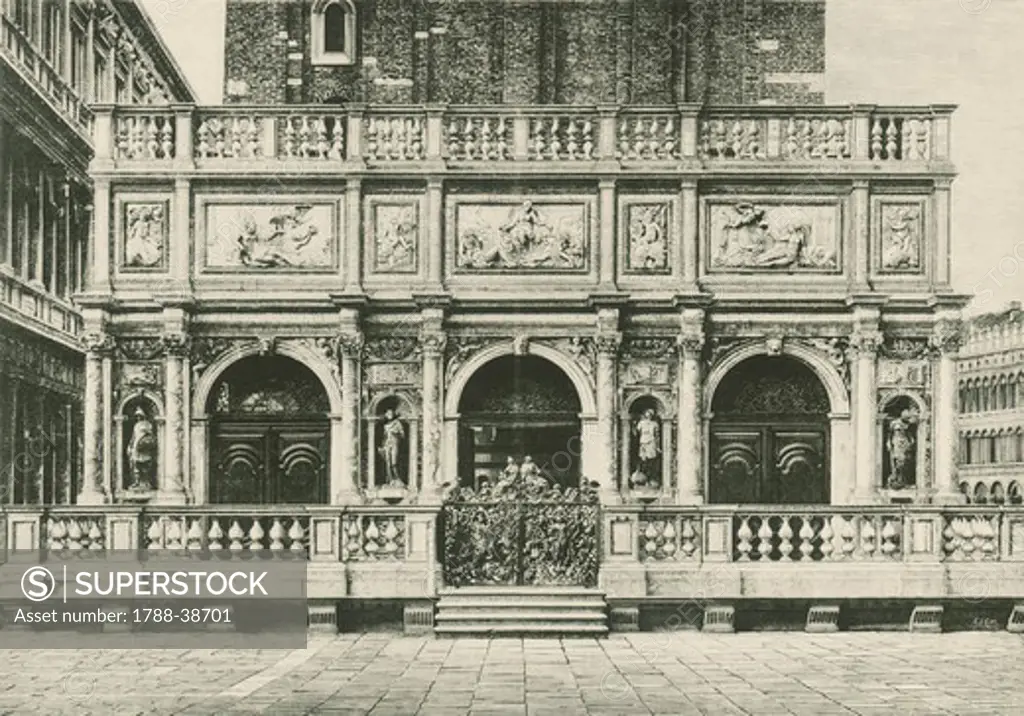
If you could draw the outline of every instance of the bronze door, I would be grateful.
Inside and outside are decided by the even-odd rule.
[[[212,503],[269,504],[327,504],[327,469],[329,449],[329,425],[319,421],[273,424],[250,421],[223,421],[215,424],[212,436],[210,498]]]
[[[723,504],[827,504],[830,500],[826,458],[828,452],[826,427],[813,424],[785,424],[780,422],[770,425],[712,425],[711,437],[709,502]]]

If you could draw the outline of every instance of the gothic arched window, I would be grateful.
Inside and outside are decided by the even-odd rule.
[[[312,45],[312,63],[324,65],[350,65],[355,63],[356,25],[356,8],[351,0],[318,0],[313,4],[311,21]]]

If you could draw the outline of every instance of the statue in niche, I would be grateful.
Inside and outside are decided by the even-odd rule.
[[[127,210],[127,235],[125,241],[125,266],[133,268],[154,268],[162,265],[164,253],[164,210],[161,204],[130,205]]]
[[[887,269],[915,269],[919,267],[918,233],[918,213],[915,207],[895,207],[890,215],[888,211],[885,221],[883,246],[882,251],[882,266]]]
[[[404,485],[404,480],[401,471],[400,465],[402,449],[406,435],[404,425],[394,409],[389,408],[385,413],[382,425],[382,441],[378,451],[384,460],[385,474],[388,486],[397,486]]]
[[[143,491],[153,489],[153,482],[156,471],[158,444],[155,426],[141,406],[136,408],[133,414],[134,420],[131,431],[131,438],[127,448],[127,452],[131,482],[128,488],[133,491]]]
[[[667,264],[666,225],[666,207],[662,205],[656,206],[631,206],[629,229],[629,268],[642,271],[654,271],[666,268]]]
[[[660,483],[659,459],[661,452],[660,440],[661,428],[654,409],[648,408],[643,413],[634,426],[633,431],[637,438],[637,465],[629,479],[633,487],[657,487]]]
[[[887,446],[889,455],[889,474],[887,478],[887,486],[891,489],[902,489],[915,486],[916,481],[915,470],[916,430],[918,419],[916,412],[910,409],[904,409],[897,416],[889,418]]]

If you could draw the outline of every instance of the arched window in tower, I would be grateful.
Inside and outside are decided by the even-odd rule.
[[[312,60],[314,64],[327,65],[350,65],[355,63],[356,25],[356,8],[351,0],[318,0],[313,3],[311,28],[312,36]]]

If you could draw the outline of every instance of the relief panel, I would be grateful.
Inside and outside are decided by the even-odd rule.
[[[874,242],[873,240],[874,267],[877,272],[890,274],[923,274],[925,265],[924,243],[926,207],[924,200],[898,201],[880,200],[875,203]]]
[[[777,198],[720,198],[705,199],[705,231],[708,262],[707,270],[712,273],[838,273],[842,264],[841,256],[842,214],[840,206],[835,200],[800,199],[798,203],[787,203]]]
[[[589,269],[592,207],[590,201],[569,202],[561,198],[557,201],[545,199],[524,199],[504,201],[458,201],[448,206],[448,234],[454,237],[454,266],[456,273],[583,273]]]
[[[366,215],[369,226],[369,269],[372,274],[413,274],[418,272],[421,241],[421,211],[419,198],[414,196],[368,197]]]
[[[337,266],[337,207],[335,203],[302,199],[288,202],[278,201],[255,204],[251,198],[245,201],[227,202],[206,202],[203,207],[204,231],[202,265],[207,271],[269,273],[331,271]]]
[[[674,199],[667,197],[644,197],[628,198],[624,197],[620,203],[619,248],[619,260],[625,274],[642,276],[671,274],[673,267],[673,256],[675,241],[672,229],[676,222]]]
[[[118,257],[117,264],[119,272],[128,273],[156,273],[165,272],[168,268],[169,216],[169,201],[163,196],[127,195],[119,198],[119,211],[118,234],[116,241]]]

